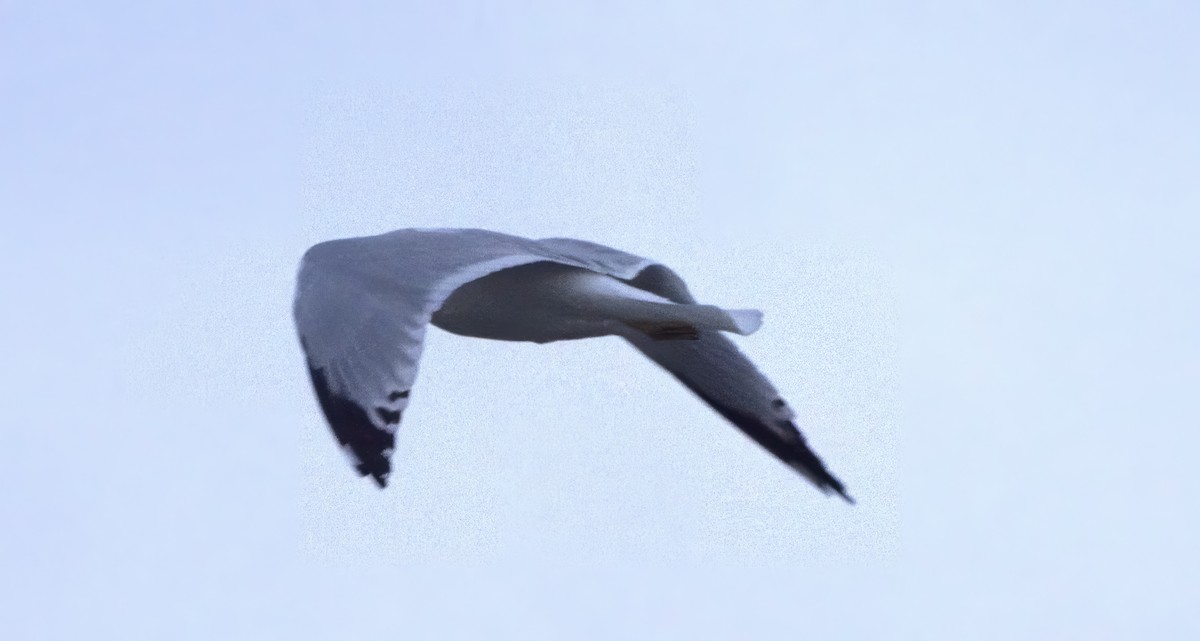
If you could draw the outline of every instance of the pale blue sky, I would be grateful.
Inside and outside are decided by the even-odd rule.
[[[1200,11],[1187,2],[750,3],[731,10],[701,3],[327,3],[63,3],[6,4],[0,11],[0,191],[5,403],[0,404],[0,636],[7,639],[638,639],[1185,639],[1200,633],[1191,609],[1197,593],[1197,435],[1200,114]],[[529,236],[578,235],[670,263],[709,302],[765,309],[765,328],[740,343],[792,402],[812,443],[860,501],[852,508],[819,495],[616,339],[537,347],[470,340],[432,331],[386,493],[354,476],[333,444],[310,392],[289,313],[298,256],[317,241],[415,226],[482,226]]]

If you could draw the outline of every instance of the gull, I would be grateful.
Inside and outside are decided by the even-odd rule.
[[[403,229],[380,235],[327,241],[312,246],[301,259],[293,312],[317,400],[335,437],[360,476],[370,476],[381,489],[387,485],[398,426],[410,400],[428,325],[466,337],[540,343],[616,335],[628,341],[741,431],[826,494],[834,493],[853,503],[842,482],[828,471],[794,423],[795,414],[771,383],[722,332],[750,335],[762,325],[762,312],[698,304],[678,274],[659,262],[584,240],[566,238],[530,239],[479,229]]]

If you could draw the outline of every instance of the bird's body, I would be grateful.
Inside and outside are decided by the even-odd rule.
[[[626,335],[638,328],[681,327],[704,328],[751,333],[752,329],[739,327],[729,312],[710,306],[679,304],[610,276],[582,268],[547,262],[536,262],[499,271],[459,287],[431,317],[432,324],[444,330],[465,336],[500,340],[544,343],[612,335]],[[734,315],[755,317],[756,313],[751,310],[735,310]]]
[[[850,497],[809,448],[792,422],[793,413],[762,374],[720,332],[753,333],[762,322],[757,310],[731,310],[697,304],[675,272],[650,260],[588,242],[571,239],[530,240],[483,230],[401,230],[378,236],[331,241],[313,246],[302,261],[295,304],[295,317],[318,399],[333,431],[362,474],[372,476],[381,487],[386,484],[397,424],[408,403],[427,324],[468,337],[541,343],[614,335],[624,338],[671,373],[727,419],[821,489]]]

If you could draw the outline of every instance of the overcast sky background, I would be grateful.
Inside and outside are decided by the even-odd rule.
[[[0,5],[0,300],[5,369],[0,417],[0,636],[7,639],[571,639],[668,638],[693,639],[1184,639],[1197,635],[1197,434],[1200,114],[1198,8],[1187,2],[751,3],[728,9],[699,3],[326,3],[44,3]],[[617,339],[542,346],[480,342],[432,331],[386,493],[355,477],[331,440],[309,387],[289,314],[295,270],[302,251],[319,240],[422,226],[481,226],[529,236],[579,236],[664,260],[707,302],[766,310],[765,328],[739,343],[791,401],[811,442],[860,502],[855,508],[819,495]]]

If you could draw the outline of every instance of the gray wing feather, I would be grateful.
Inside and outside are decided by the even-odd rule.
[[[421,230],[409,229],[370,237],[343,239],[320,243],[307,251],[301,263],[293,312],[317,399],[334,434],[358,472],[384,487],[391,470],[390,459],[395,446],[395,434],[417,376],[425,332],[433,313],[461,285],[503,269],[543,260],[584,268],[622,278],[632,278],[653,261],[586,241],[567,239],[531,240],[483,230]]]
[[[656,341],[642,333],[631,332],[624,337],[641,352],[671,374],[696,395],[745,434],[826,493],[835,492],[849,502],[853,503],[842,482],[830,473],[822,461],[811,449],[793,421],[795,415],[773,385],[729,339],[715,331],[703,330],[696,341]],[[680,303],[695,303],[694,299],[681,279],[665,266],[657,265],[647,269],[629,283]]]

